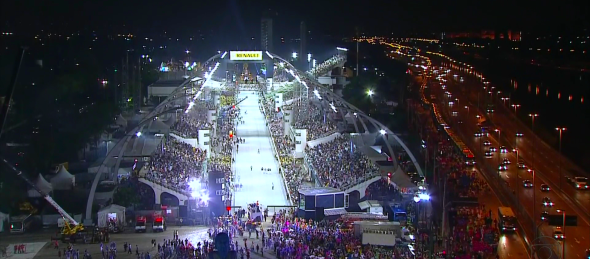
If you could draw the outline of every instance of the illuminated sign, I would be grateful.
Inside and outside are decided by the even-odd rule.
[[[263,57],[262,51],[230,51],[230,60],[235,61],[260,61],[264,58]]]

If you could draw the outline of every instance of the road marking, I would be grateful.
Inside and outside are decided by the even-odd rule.
[[[580,244],[580,241],[575,238],[574,239],[577,244]]]

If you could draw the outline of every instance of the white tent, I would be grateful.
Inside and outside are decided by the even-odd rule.
[[[45,193],[49,193],[49,192],[53,191],[53,187],[51,183],[49,183],[40,173],[35,182],[35,184],[39,189]],[[33,192],[36,192],[34,189]]]
[[[115,119],[115,124],[120,126],[125,127],[127,126],[127,121],[120,113]]]
[[[56,175],[52,178],[51,179],[51,184],[55,190],[69,190],[74,186],[75,180],[75,176],[74,176],[68,172],[66,168],[62,165],[63,166],[59,166],[59,168],[57,171]]]
[[[114,204],[112,204],[102,209],[98,212],[98,227],[99,227],[103,228],[108,226],[108,222],[111,221],[117,222],[115,223],[120,226],[124,226],[125,224],[125,207],[118,205]]]
[[[4,213],[0,212],[0,233],[4,231],[4,221],[9,221],[9,215]]]

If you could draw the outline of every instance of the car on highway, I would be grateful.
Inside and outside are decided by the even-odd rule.
[[[502,164],[506,165],[510,165],[511,163],[509,159],[508,158],[504,158],[502,162]]]
[[[588,178],[584,177],[574,177],[573,180],[573,184],[575,187],[575,188],[580,190],[584,189],[588,189]]]
[[[544,221],[548,220],[549,212],[547,211],[543,211],[541,214],[541,220]]]
[[[483,135],[483,133],[481,132],[477,132],[473,135],[476,137],[482,137]]]
[[[563,240],[565,239],[565,235],[562,230],[555,230],[553,234],[554,238],[557,240]]]
[[[516,135],[516,137],[523,137],[523,134],[519,132],[517,132]]]
[[[508,153],[508,149],[504,146],[501,146],[500,148],[500,152],[503,153]]]
[[[552,207],[554,204],[549,197],[544,197],[542,200],[542,205],[545,207]]]
[[[493,153],[489,151],[486,151],[485,153],[485,157],[488,158],[492,158],[493,157]]]
[[[541,192],[547,192],[551,190],[552,189],[548,186],[550,185],[545,184],[541,184],[540,187]]]
[[[491,142],[487,140],[486,139],[483,143],[484,146],[491,146]]]
[[[489,150],[491,152],[497,152],[497,149],[494,147],[489,147],[488,151]]]
[[[527,167],[525,163],[523,162],[519,162],[518,164],[518,168],[521,169],[526,169]]]
[[[498,168],[499,171],[507,171],[508,167],[506,166],[508,165],[500,164]]]
[[[532,188],[533,186],[533,185],[532,181],[527,179],[528,180],[524,180],[523,183],[523,187],[528,188]]]

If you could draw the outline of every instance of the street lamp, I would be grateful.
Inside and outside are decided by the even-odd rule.
[[[514,109],[515,113],[516,116],[517,114],[517,109],[521,107],[521,105],[519,104],[513,104],[511,105]]]
[[[562,188],[562,177],[563,179],[562,170],[562,153],[562,133],[568,129],[564,127],[558,127],[554,129],[559,132],[559,155],[560,153],[559,160],[559,165],[560,183],[560,188]]]
[[[469,106],[464,106],[464,108],[468,110],[468,117],[470,113],[470,109]]]
[[[295,59],[297,59],[298,55],[298,53],[297,52],[293,52],[292,54],[292,58]]]
[[[367,92],[367,93],[371,98],[374,94],[374,91],[371,89],[370,88]]]
[[[499,150],[496,151],[499,152],[497,156],[498,168],[498,178],[501,179],[500,172],[500,168],[499,168],[501,164],[500,163],[500,155],[502,154],[500,147],[498,147]],[[498,143],[501,147],[501,131],[502,130],[498,129],[493,130],[498,133]]]
[[[558,213],[562,213],[563,218],[562,227],[562,234],[564,238],[561,240],[562,244],[562,257],[560,258],[565,258],[565,237],[566,233],[565,229],[566,223],[565,225],[566,219],[566,214],[565,210],[557,209],[556,212]]]
[[[534,128],[535,118],[539,116],[537,113],[530,113],[529,116],[531,119],[531,128],[534,135]],[[534,164],[534,159],[535,151],[536,151],[534,147],[533,149],[531,162],[531,166],[535,165]],[[534,146],[534,143],[533,144]]]

